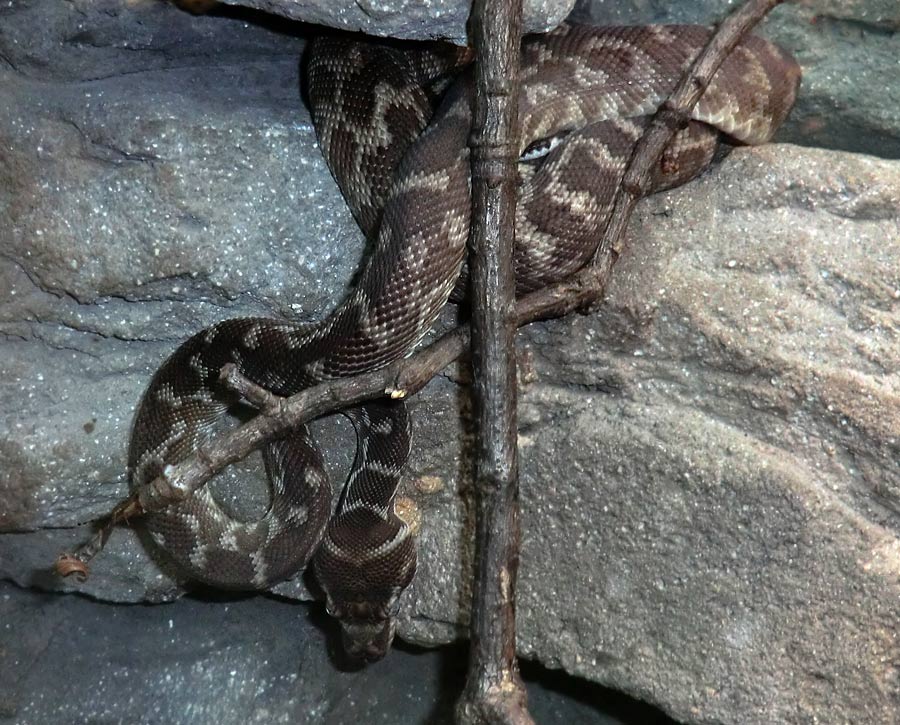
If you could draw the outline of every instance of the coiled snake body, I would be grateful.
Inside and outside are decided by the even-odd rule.
[[[469,166],[467,144],[471,114],[472,84],[465,51],[447,46],[421,52],[401,46],[324,38],[313,42],[307,65],[309,99],[322,150],[358,222],[375,245],[350,296],[324,321],[313,325],[246,317],[219,323],[191,337],[158,369],[139,406],[128,455],[134,486],[144,484],[200,446],[236,399],[218,380],[222,365],[233,362],[248,380],[285,396],[316,383],[374,369],[407,354],[429,328],[459,282],[469,228]],[[186,501],[146,517],[151,536],[191,578],[227,588],[264,588],[300,572],[312,556],[331,613],[341,621],[348,653],[375,660],[391,645],[397,600],[414,575],[416,554],[409,528],[393,513],[394,494],[411,445],[407,410],[400,403],[372,402],[348,412],[357,430],[357,455],[336,512],[331,516],[331,492],[317,447],[305,426],[263,450],[272,489],[270,508],[260,521],[242,522],[229,517],[205,488]],[[518,292],[530,291],[567,276],[588,262],[604,229],[625,164],[647,121],[709,36],[705,29],[689,26],[602,28],[564,26],[549,34],[524,41],[522,53],[520,176],[515,260]],[[693,113],[694,121],[672,142],[655,173],[655,189],[669,188],[693,177],[709,163],[720,133],[741,144],[766,142],[792,107],[800,72],[791,58],[768,42],[750,36],[725,62]]]

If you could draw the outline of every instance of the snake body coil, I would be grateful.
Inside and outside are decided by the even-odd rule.
[[[233,362],[245,377],[278,395],[289,395],[313,384],[375,369],[407,354],[431,325],[457,285],[463,267],[470,212],[468,141],[473,87],[466,51],[446,46],[423,52],[388,44],[366,44],[328,37],[313,42],[306,67],[309,99],[322,150],[356,218],[375,244],[352,293],[329,317],[313,325],[247,317],[218,323],[187,340],[157,371],[139,406],[128,455],[134,486],[145,484],[200,446],[237,399],[218,380],[222,365]],[[416,556],[412,536],[392,508],[397,485],[410,448],[410,424],[402,403],[374,402],[348,411],[358,435],[356,458],[336,513],[330,513],[331,492],[317,447],[305,427],[265,448],[263,457],[272,488],[270,509],[258,522],[240,522],[226,514],[207,489],[146,519],[151,536],[191,578],[227,588],[265,588],[302,570],[312,556],[331,613],[341,620],[347,652],[375,660],[391,645],[397,600],[414,575]],[[709,37],[706,29],[689,26],[602,28],[564,26],[550,34],[525,40],[522,51],[521,142],[515,266],[518,292],[530,291],[570,275],[588,262],[603,231],[628,158],[647,121]],[[708,165],[720,133],[737,143],[765,143],[786,116],[795,97],[800,71],[791,58],[768,42],[750,36],[727,59],[693,113],[694,121],[672,141],[655,173],[656,190],[686,182]]]

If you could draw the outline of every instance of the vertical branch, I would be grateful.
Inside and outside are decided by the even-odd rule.
[[[470,662],[467,683],[456,714],[461,723],[532,723],[526,708],[526,697],[516,661],[515,598],[518,565],[519,537],[515,356],[514,339],[516,327],[513,257],[518,126],[517,107],[519,55],[521,32],[521,0],[475,0],[472,13],[473,38],[476,54],[476,91],[471,140],[472,154],[473,207],[470,252],[472,307],[472,347],[478,436],[476,466],[476,566],[472,611]]]

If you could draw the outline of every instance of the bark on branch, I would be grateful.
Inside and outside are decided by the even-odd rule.
[[[516,655],[515,603],[520,543],[518,481],[516,400],[514,243],[518,144],[518,103],[522,0],[475,0],[471,25],[475,56],[475,96],[470,144],[472,157],[472,222],[469,242],[472,354],[476,427],[475,497],[476,515],[475,563],[467,682],[457,708],[457,721],[463,725],[494,723],[531,725],[525,688],[518,671]]]

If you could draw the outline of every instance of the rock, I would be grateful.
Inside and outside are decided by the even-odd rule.
[[[465,0],[427,0],[423,2],[411,2],[407,0],[358,0],[353,3],[335,3],[324,0],[313,2],[309,0],[222,0],[230,5],[247,6],[295,20],[327,26],[343,30],[382,36],[423,40],[446,39],[465,45],[467,36],[467,23],[472,3]],[[523,0],[523,26],[526,32],[545,32],[555,27],[568,15],[576,0]]]
[[[900,54],[900,5],[895,0],[817,0],[813,2],[787,3],[775,9],[760,27],[761,34],[791,49],[803,69],[802,88],[790,122],[779,137],[790,142],[866,153],[888,158],[900,158],[900,85],[896,80],[896,60]],[[703,0],[699,2],[673,2],[661,0],[579,0],[572,17],[578,21],[599,24],[694,23],[709,24],[723,17],[735,3],[730,0]]]
[[[900,164],[871,158],[784,146],[737,152],[723,166],[690,187],[647,202],[631,234],[635,244],[619,269],[603,313],[533,330],[530,343],[538,380],[522,397],[523,532],[520,648],[527,654],[659,703],[677,719],[692,722],[804,722],[826,712],[834,721],[890,722],[900,703],[897,620],[900,615],[900,437],[898,306]],[[559,624],[549,627],[544,613],[550,600]]]
[[[439,725],[453,722],[453,709],[465,679],[466,654],[459,646],[428,651],[396,647],[389,661],[360,670],[347,670],[329,654],[328,637],[333,633],[325,617],[302,606],[272,598],[240,598],[184,599],[168,607],[122,607],[94,602],[78,597],[53,597],[0,583],[0,712],[3,723],[159,722],[342,725],[351,721]],[[542,725],[667,725],[673,722],[651,707],[592,684],[526,665],[523,672],[528,690],[530,711]]]
[[[606,303],[590,315],[531,326],[519,335],[524,368],[520,410],[523,525],[519,648],[522,655],[645,698],[685,722],[803,722],[825,714],[834,721],[888,722],[900,704],[900,473],[897,466],[900,423],[900,278],[900,161],[782,144],[738,151],[692,185],[641,203]],[[57,554],[88,536],[84,522],[104,514],[126,493],[125,450],[133,409],[157,365],[186,336],[217,319],[250,314],[320,316],[344,293],[364,246],[319,157],[298,90],[299,34],[219,16],[192,17],[164,4],[58,3],[43,1],[0,9],[0,323],[5,338],[0,363],[0,530],[0,577],[25,585],[124,602],[173,600],[182,592],[129,530],[117,531],[84,586],[58,581],[46,572]],[[418,447],[404,491],[422,514],[419,577],[404,601],[402,637],[431,645],[464,635],[471,557],[468,390],[455,372],[435,379],[412,403]],[[219,494],[250,513],[265,505],[258,477],[248,504],[240,474],[214,482]],[[324,432],[333,470],[347,463],[346,426],[331,424]],[[302,584],[286,584],[280,595],[308,597]]]
[[[428,0],[424,2],[410,2],[406,0],[359,0],[353,3],[335,3],[324,0],[313,2],[306,0],[223,0],[231,5],[243,5],[304,22],[373,35],[420,40],[432,40],[444,38],[465,46],[467,37],[466,26],[473,5],[465,0]],[[569,13],[576,0],[525,0],[522,4],[522,25],[526,33],[543,33],[559,25]]]

